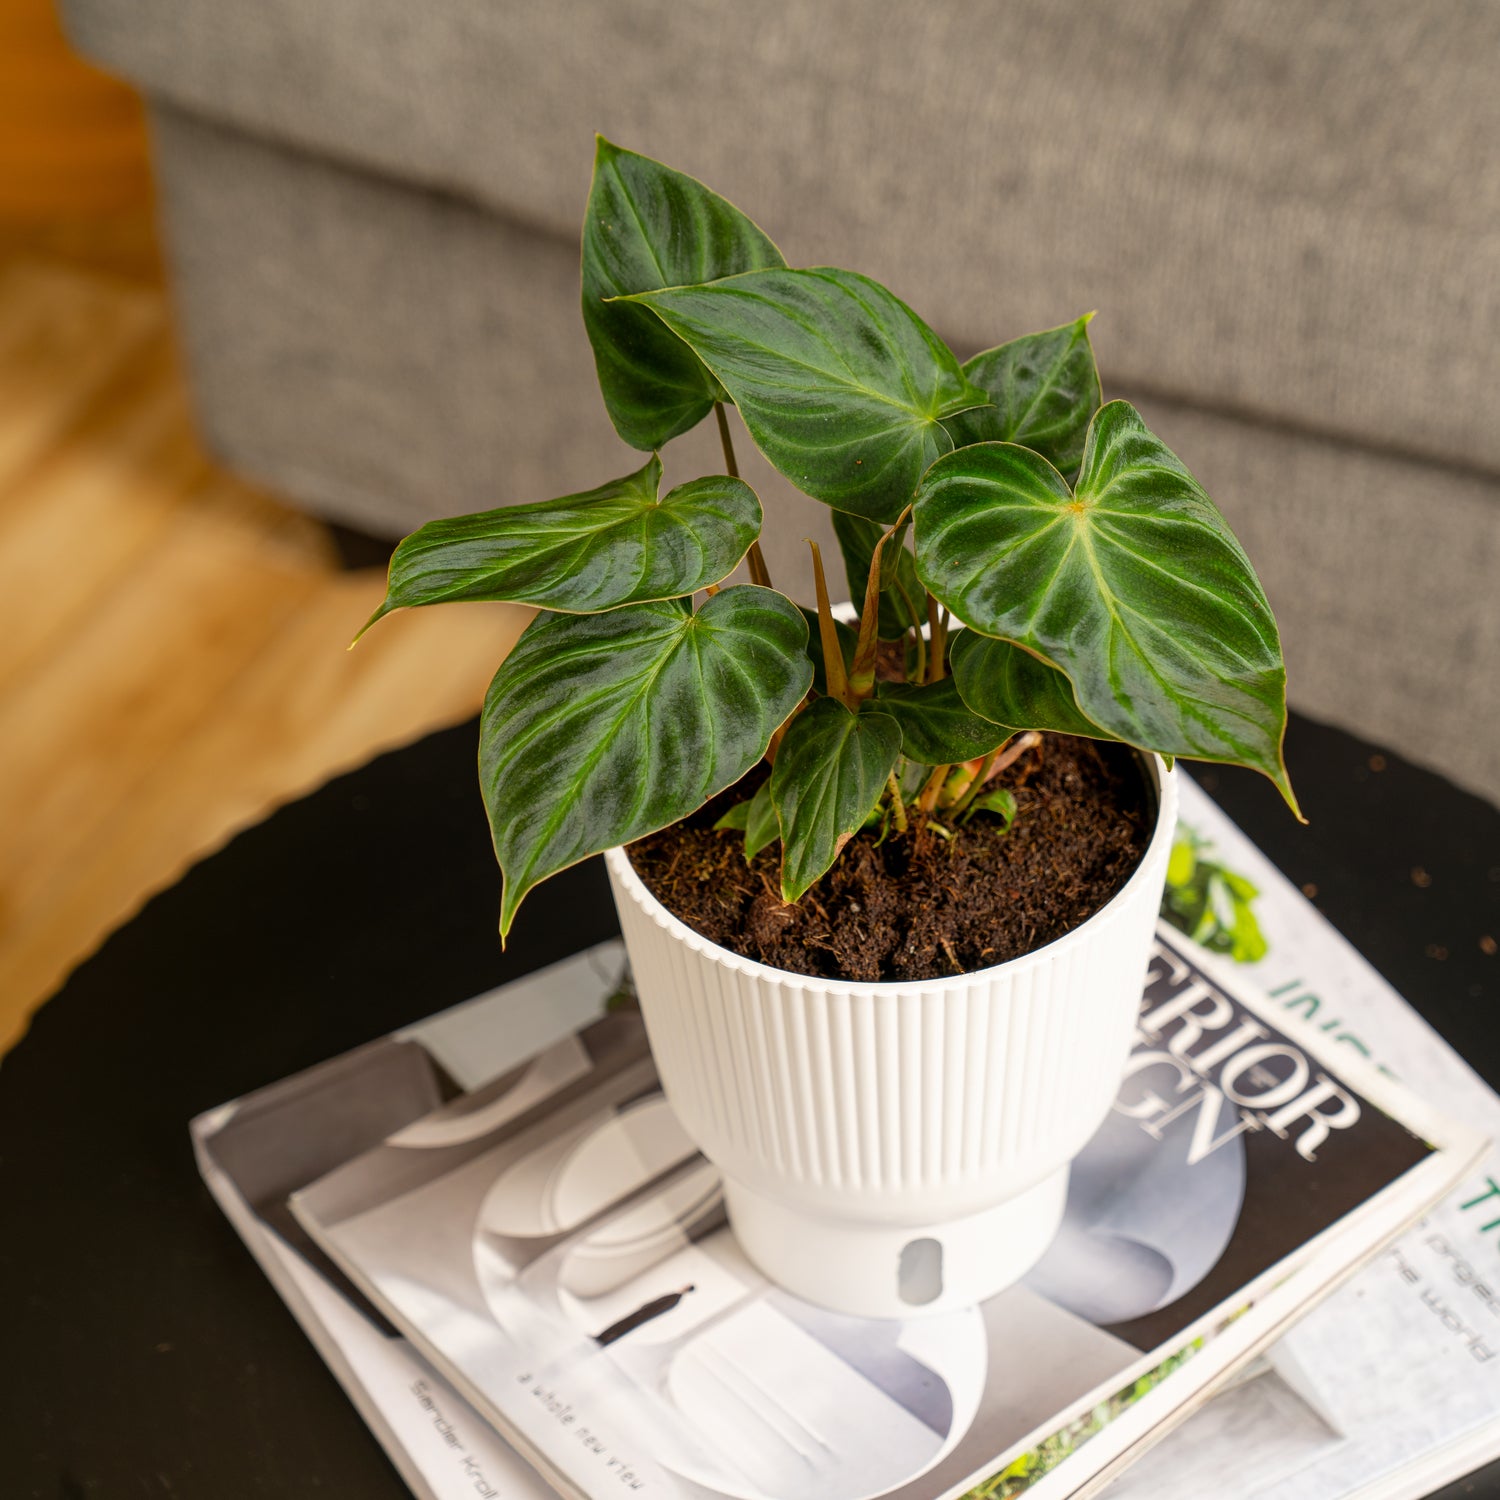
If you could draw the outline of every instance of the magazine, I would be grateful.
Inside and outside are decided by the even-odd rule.
[[[1274,1347],[1258,1376],[1203,1408],[1109,1492],[1112,1500],[1198,1500],[1208,1494],[1238,1500],[1414,1500],[1500,1455],[1500,1276],[1490,1269],[1500,1237],[1500,1156],[1494,1154],[1344,1291],[1315,1310]],[[1177,844],[1163,910],[1170,921],[1228,959],[1278,1006],[1319,1029],[1338,1048],[1366,1057],[1493,1141],[1500,1141],[1500,1099],[1333,929],[1195,783],[1183,777]]]
[[[1152,1492],[1249,1496],[1304,1471],[1318,1481],[1311,1495],[1413,1496],[1500,1452],[1500,1395],[1491,1384],[1455,1403],[1470,1372],[1434,1356],[1449,1335],[1436,1314],[1408,1334],[1398,1356],[1387,1346],[1378,1364],[1349,1368],[1333,1343],[1295,1363],[1284,1339],[1254,1377],[1213,1402],[1189,1424],[1195,1430],[1227,1406],[1232,1449],[1214,1437],[1170,1438],[1112,1491],[1127,1494],[1136,1474],[1152,1473]],[[320,1127],[341,1108],[318,1078],[336,1062],[194,1121],[195,1145],[209,1186],[415,1491],[421,1497],[551,1494],[462,1397],[392,1328],[377,1331],[372,1312],[282,1211],[286,1196],[428,1112],[433,1097],[390,1099],[392,1119],[337,1132],[318,1162],[287,1163],[247,1184],[222,1148],[227,1123],[269,1136],[263,1154],[276,1159],[275,1137],[298,1133],[295,1118],[277,1127],[287,1088],[302,1083],[300,1110]],[[1166,913],[1267,989],[1282,989],[1276,1003],[1320,1027],[1337,1048],[1401,1057],[1407,1076],[1470,1124],[1500,1136],[1500,1102],[1360,958],[1199,789],[1184,778],[1184,842],[1200,846],[1201,858],[1175,860]],[[1402,1414],[1413,1430],[1406,1468],[1420,1467],[1421,1479],[1387,1490],[1358,1477],[1345,1484],[1322,1467],[1342,1450],[1359,1446],[1323,1420],[1303,1365],[1338,1386],[1343,1406],[1358,1415],[1369,1391],[1383,1390],[1400,1361],[1428,1368],[1430,1384],[1404,1390]],[[483,998],[392,1040],[430,1058],[450,1094],[475,1085],[504,1061],[486,1052],[484,1027],[464,1025],[488,1003]],[[535,1049],[596,1015],[602,972],[611,986],[623,965],[622,949],[572,961],[571,973],[549,977],[547,1020],[519,1041]],[[1319,1321],[1348,1305],[1351,1321],[1367,1316],[1373,1298],[1405,1297],[1411,1284],[1385,1275],[1388,1257],[1322,1305]],[[1031,1456],[991,1494],[1016,1493],[1015,1480],[1069,1448],[1066,1432]],[[1145,1439],[1114,1422],[1095,1438],[1129,1457]],[[1114,1401],[1143,1416],[1151,1405],[1148,1375],[1137,1391]],[[1466,1186],[1447,1200],[1441,1212],[1450,1215],[1477,1194]],[[1048,1479],[1064,1480],[1071,1461],[1064,1461]],[[1225,1457],[1206,1472],[1200,1465],[1217,1454]]]
[[[1335,1073],[1327,1040],[1272,1015],[1264,1000],[1229,993],[1224,973],[1165,928],[1147,979],[1135,1049],[1113,1111],[1073,1166],[1063,1227],[1025,1280],[979,1307],[905,1320],[853,1319],[804,1303],[766,1281],[742,1254],[726,1222],[718,1171],[696,1151],[661,1092],[638,1011],[618,1008],[480,1087],[446,1103],[290,1198],[296,1220],[372,1302],[565,1494],[592,1497],[618,1492],[754,1500],[853,1500],[1018,1493],[1069,1455],[1068,1494],[1116,1455],[1093,1438],[1140,1401],[1156,1431],[1173,1410],[1278,1333],[1287,1319],[1406,1225],[1471,1165],[1478,1141],[1453,1132],[1354,1055]],[[496,1030],[506,1027],[509,996],[491,1003]]]

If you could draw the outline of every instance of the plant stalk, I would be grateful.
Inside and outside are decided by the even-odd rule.
[[[850,692],[846,669],[831,608],[819,545],[810,538],[805,538],[812,552],[820,638],[824,659],[825,683],[829,696],[835,697],[852,709],[856,705],[850,702]]]
[[[930,641],[928,682],[938,682],[945,674],[946,635],[947,631],[947,611],[940,609],[937,602],[928,592],[926,598]]]
[[[917,810],[924,820],[931,815],[935,808],[940,793],[952,768],[950,763],[934,767],[928,779],[924,784],[918,797]]]
[[[740,477],[727,417],[723,402],[714,402],[714,409],[726,466],[727,473],[734,478]],[[770,576],[758,540],[751,543],[746,559],[753,583],[767,587],[771,586]]]
[[[896,588],[906,609],[907,616],[912,622],[916,640],[917,664],[914,680],[919,685],[925,682],[928,658],[926,641],[918,622],[918,615],[915,604],[906,588],[898,578]]]
[[[892,809],[895,826],[898,832],[904,834],[908,829],[908,822],[902,793],[894,771],[888,777],[887,789],[891,800],[890,804]]]
[[[890,529],[883,534],[873,549],[861,613],[858,640],[850,675],[850,689],[856,701],[869,697],[873,693],[879,642],[878,633],[878,620],[882,558],[885,547],[893,542],[899,546],[899,537],[908,519],[911,507],[907,506]]]
[[[990,775],[996,760],[1010,742],[1006,740],[994,750],[982,758],[968,786],[952,805],[950,811],[955,818],[960,817],[969,807]]]

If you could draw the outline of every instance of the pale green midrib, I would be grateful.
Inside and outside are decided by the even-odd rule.
[[[623,174],[614,166],[613,174],[621,196],[635,224],[641,243],[645,248],[651,261],[662,280],[661,285],[666,286],[671,282],[647,231],[631,192],[625,181]]]
[[[1016,422],[1013,433],[1018,434],[1026,430],[1026,424],[1042,400],[1043,396],[1055,387],[1058,372],[1065,364],[1077,344],[1076,337],[1070,340],[1059,357],[1048,369],[1046,379],[1038,383],[1037,390]]]
[[[1243,621],[1263,648],[1269,645],[1261,629],[1259,619],[1242,606],[1241,602],[1183,575],[1171,572],[1155,559],[1127,545],[1114,536],[1105,537],[1108,545],[1130,556],[1173,582],[1215,602]],[[1149,617],[1136,608],[1133,612],[1143,618]]]
[[[651,542],[659,542],[666,529],[677,527],[694,542],[700,561],[695,586],[676,593],[643,598],[633,591],[624,595],[619,604],[658,602],[696,591],[708,569],[704,542],[692,520],[717,519],[733,532],[751,525],[690,497],[674,502],[670,494],[660,501],[629,502],[629,508],[600,525],[552,532],[543,546],[530,552],[524,560],[497,559],[485,565],[468,564],[468,575],[429,593],[418,603],[435,604],[454,601],[456,597],[486,584],[503,586],[513,592],[523,588],[530,594],[559,591],[563,584],[538,583],[535,578],[518,584],[504,584],[505,576],[562,565],[575,570],[591,553],[605,547],[628,527],[645,522],[642,538],[643,561],[636,588],[643,587],[650,570],[645,561]],[[409,555],[411,570],[403,573],[399,586],[404,592],[432,575],[433,569],[418,571],[415,563],[440,549],[455,545],[524,540],[524,534],[509,529],[478,536],[434,541]],[[535,602],[519,594],[515,602]],[[737,565],[738,557],[723,576]],[[612,507],[624,504],[611,500]]]
[[[712,295],[727,295],[752,301],[771,308],[795,324],[829,352],[846,373],[841,378],[837,371],[813,363],[808,359],[792,356],[759,341],[739,335],[735,336],[748,347],[804,370],[823,376],[832,382],[875,401],[906,412],[923,423],[936,421],[923,411],[867,385],[852,372],[845,361],[818,330],[770,298],[739,289],[728,292],[720,292]],[[699,358],[727,388],[728,382],[717,365],[694,347]],[[680,314],[673,314],[676,321],[684,321]]]
[[[1186,711],[1190,704],[1196,710],[1220,707],[1208,704],[1188,691],[1178,691],[1160,671],[1148,653],[1143,650],[1115,607],[1117,602],[1130,609],[1116,598],[1103,576],[1093,552],[1092,541],[1084,527],[1079,529],[1084,535],[1084,547],[1090,569],[1094,576],[1111,621],[1136,658],[1144,667],[1148,675],[1160,685],[1169,703],[1182,703],[1188,721],[1197,720],[1212,729],[1217,729],[1211,715],[1200,711]],[[1120,684],[1112,664],[1107,674],[1118,704]],[[1132,608],[1130,612],[1143,620],[1149,618]],[[1074,681],[1075,696],[1079,692],[1078,683]],[[1240,715],[1248,723],[1254,723],[1248,716]],[[1219,731],[1218,738],[1229,738]]]
[[[501,700],[509,701],[522,692],[535,691],[539,678],[543,694],[550,691],[563,666],[581,656],[614,659],[622,649],[619,637],[601,639],[593,638],[555,647],[547,637],[556,632],[547,631],[539,642],[535,638],[525,649],[515,648],[500,670],[510,674],[501,694],[487,699],[486,708],[490,709]],[[532,719],[527,728],[511,738],[496,764],[512,760],[516,752],[579,705],[591,703],[618,690],[621,684],[616,681],[602,684],[582,698],[576,695],[565,699],[555,708]],[[678,630],[688,622],[663,621],[657,631],[634,644],[635,649],[645,649]],[[626,641],[624,649],[631,649],[631,643]]]
[[[825,817],[824,810],[829,796],[834,794],[835,800],[832,821],[836,826],[839,820],[835,788],[830,787],[831,778],[825,775],[817,779],[815,786],[816,799],[809,818],[796,817],[798,842],[804,856],[796,864],[796,883],[801,884],[809,866],[817,861],[818,856],[811,846],[812,835],[816,834]],[[815,757],[825,764],[831,759],[837,774],[840,756],[858,720],[853,720],[848,724],[840,723],[839,741],[831,753]],[[801,828],[809,823],[813,826],[810,835],[801,835]],[[805,804],[799,798],[798,813]],[[838,831],[835,825],[834,834],[835,843]]]
[[[615,716],[607,733],[598,737],[595,749],[587,755],[581,769],[571,777],[571,786],[576,789],[594,769],[618,736],[624,720],[677,654],[683,644],[680,640],[661,659],[649,673],[648,678]],[[546,846],[551,843],[565,820],[576,809],[576,797],[567,801],[559,799],[552,814],[543,822],[541,835],[532,841],[533,854],[524,862],[518,881],[524,886],[522,894],[536,883],[532,878]],[[693,624],[689,619],[685,623],[684,634]],[[502,764],[507,765],[513,762],[514,757],[507,757]],[[498,783],[499,771],[491,780]],[[553,874],[565,864],[548,871]],[[494,792],[498,801],[498,784]]]

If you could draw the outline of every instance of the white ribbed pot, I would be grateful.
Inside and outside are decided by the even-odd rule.
[[[918,983],[855,983],[819,979],[766,966],[715,945],[672,915],[646,888],[621,847],[605,856],[649,1038],[667,1097],[688,1133],[723,1174],[729,1218],[743,1251],[773,1282],[824,1307],[864,1316],[907,1317],[982,1301],[1022,1276],[1046,1248],[1062,1216],[1070,1162],[1101,1124],[1115,1096],[1137,1015],[1176,820],[1177,778],[1158,757],[1142,758],[1157,794],[1158,821],[1142,861],[1122,889],[1091,919],[1042,949],[986,970]]]

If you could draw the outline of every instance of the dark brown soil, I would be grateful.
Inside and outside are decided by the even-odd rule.
[[[631,860],[647,886],[670,911],[703,935],[738,954],[790,971],[859,981],[920,980],[980,969],[1017,957],[1063,935],[1101,908],[1122,886],[1143,856],[1154,818],[1153,802],[1133,753],[1120,745],[1049,735],[992,783],[1013,790],[1018,814],[1008,832],[992,814],[980,813],[946,839],[934,833],[891,835],[878,848],[874,832],[855,835],[834,867],[795,905],[781,902],[778,883],[780,844],[774,844],[746,865],[742,833],[711,827],[728,806],[750,794],[766,773],[762,767],[684,822],[629,846]]]

